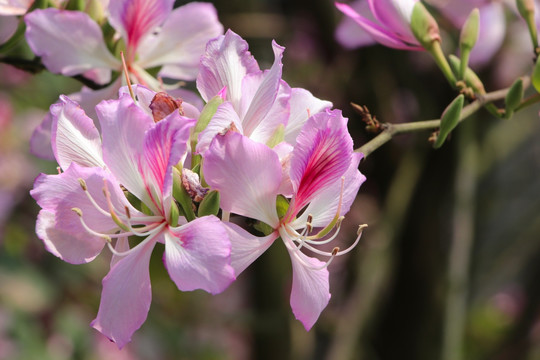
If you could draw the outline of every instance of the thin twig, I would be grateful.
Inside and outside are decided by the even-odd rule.
[[[440,119],[435,119],[401,124],[383,123],[381,126],[384,130],[377,136],[359,148],[354,151],[361,152],[366,157],[387,142],[394,136],[400,134],[426,130],[432,130],[440,127]],[[461,122],[479,110],[486,104],[499,100],[504,99],[510,88],[506,88],[482,95],[477,95],[477,99],[463,108],[459,122]],[[529,78],[524,78],[524,88],[528,87],[529,83]]]

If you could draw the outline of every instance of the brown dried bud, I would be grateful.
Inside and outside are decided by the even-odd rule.
[[[153,117],[155,122],[159,121],[166,117],[178,108],[180,115],[185,115],[182,106],[182,99],[176,99],[164,92],[160,92],[156,93],[149,106],[152,112]]]
[[[202,201],[209,189],[205,188],[201,185],[200,180],[198,174],[188,169],[184,168],[182,171],[182,183],[187,192],[194,202],[198,202]]]

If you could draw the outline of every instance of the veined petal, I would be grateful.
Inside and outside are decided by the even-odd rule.
[[[34,0],[4,0],[0,2],[0,15],[4,16],[9,15],[24,15],[32,4]]]
[[[353,142],[347,130],[347,119],[343,118],[340,110],[335,110],[315,114],[309,119],[296,139],[296,145],[292,153],[290,177],[296,193],[293,200],[294,208],[290,208],[289,215],[294,216],[317,195],[341,177],[349,167],[353,151]]]
[[[266,144],[273,136],[277,128],[281,125],[286,126],[290,115],[290,108],[291,88],[285,81],[281,80],[278,90],[277,95],[271,107],[263,118],[254,129],[249,136],[252,139],[258,142]]]
[[[92,321],[91,326],[95,328],[121,348],[131,341],[131,336],[145,322],[151,303],[151,286],[149,274],[149,261],[155,242],[151,241],[138,249],[134,249],[131,253],[117,262],[103,280],[103,289],[97,318]]]
[[[51,113],[53,118],[52,127],[52,148],[58,163],[63,170],[66,170],[72,162],[87,167],[103,167],[104,165],[101,147],[101,140],[100,135],[92,119],[88,117],[78,104],[65,96],[60,96],[60,102],[51,106]]]
[[[415,3],[419,0],[368,0],[371,9],[376,18],[389,29],[405,42],[412,44],[418,43],[410,28],[410,24],[413,10]]]
[[[150,194],[154,203],[161,211],[163,216],[168,218],[172,199],[172,186],[173,182],[172,167],[178,163],[186,152],[191,128],[194,124],[194,120],[188,119],[180,115],[178,111],[175,111],[160,121],[153,127],[148,130],[145,135],[143,151],[140,158],[139,167],[146,189]]]
[[[293,88],[292,91],[290,101],[290,116],[285,131],[285,141],[293,146],[296,142],[296,139],[302,128],[308,119],[310,117],[315,114],[331,108],[333,104],[328,101],[321,100],[312,95],[308,90],[301,88]]]
[[[115,248],[115,252],[116,251],[120,253],[130,250],[129,239],[128,237],[121,237],[116,240]],[[111,268],[123,258],[124,257],[113,254],[111,258],[110,266]]]
[[[228,222],[223,222],[231,242],[231,265],[234,269],[236,276],[238,276],[252,263],[270,247],[279,235],[276,231],[267,236],[263,237],[258,237],[251,234],[236,224]]]
[[[228,128],[233,124],[240,133],[243,133],[242,124],[231,102],[223,102],[218,108],[207,126],[199,135],[196,149],[198,153],[203,154],[207,150],[215,136]]]
[[[118,79],[108,86],[104,88],[98,90],[94,90],[84,86],[82,88],[79,92],[73,93],[67,96],[72,100],[76,101],[79,105],[85,112],[88,117],[95,119],[94,124],[99,128],[100,126],[97,115],[96,111],[96,107],[99,103],[105,99],[112,99],[117,97],[118,91],[122,83],[122,79],[120,76]]]
[[[279,222],[276,209],[276,198],[281,181],[281,166],[277,154],[265,145],[257,143],[238,133],[231,131],[224,135],[217,135],[212,142],[208,151],[204,154],[203,169],[206,180],[212,188],[220,191],[222,209],[237,214],[260,220],[275,228]]]
[[[313,220],[311,221],[312,227],[323,227],[327,226],[337,213],[340,197],[342,197],[340,216],[347,214],[356,197],[359,188],[366,178],[358,169],[359,163],[363,156],[361,153],[353,153],[351,164],[344,175],[343,194],[340,194],[342,186],[340,179],[316,196],[312,200],[300,217],[293,221],[291,225],[294,229],[304,228],[307,220],[307,215],[312,215]]]
[[[36,128],[33,132],[30,141],[30,151],[33,155],[46,160],[55,161],[55,156],[52,150],[51,137],[52,118],[52,114],[48,112],[41,123]]]
[[[338,42],[345,47],[351,49],[364,46],[372,45],[377,42],[352,19],[346,15],[342,20],[336,29],[335,37]],[[363,0],[358,0],[349,4],[355,11],[364,17],[373,21],[375,20],[372,14],[367,1]]]
[[[86,13],[49,8],[42,10],[38,9],[26,15],[25,20],[27,26],[26,33],[26,38],[31,49],[37,56],[41,56],[43,62],[49,71],[69,76],[79,74],[94,68],[101,68],[120,69],[120,62],[111,55],[105,44],[101,30],[98,25]]]
[[[247,42],[238,35],[229,29],[226,34],[208,42],[206,49],[206,53],[200,58],[200,65],[199,74],[197,78],[197,87],[203,99],[207,102],[221,91],[225,87],[227,87],[227,100],[231,101],[237,111],[242,97],[242,80],[247,74],[259,72],[260,70],[256,61],[249,51]]]
[[[0,21],[0,44],[4,43],[11,38],[16,31],[19,24],[19,19],[15,16],[1,16]]]
[[[105,245],[105,240],[91,235],[85,232],[83,228],[73,229],[77,226],[71,226],[67,228],[64,226],[56,226],[64,221],[80,221],[76,218],[64,219],[57,219],[54,212],[46,210],[40,210],[36,223],[36,234],[43,242],[47,251],[67,262],[73,264],[77,264],[88,263],[97,257]]]
[[[331,296],[329,290],[329,271],[325,268],[317,270],[325,264],[315,258],[309,257],[299,251],[293,254],[293,250],[289,249],[293,271],[293,278],[290,303],[293,312],[295,316],[304,326],[308,332],[315,323],[323,310],[327,305]],[[310,268],[303,264],[309,264]],[[302,262],[297,258],[301,258]],[[292,243],[291,246],[296,246]]]
[[[134,57],[140,42],[155,29],[164,22],[171,12],[174,4],[174,0],[115,0],[109,2],[109,20],[111,24],[122,36],[126,40],[127,50],[130,56]]]
[[[250,74],[243,79],[242,86],[242,97],[240,101],[240,116],[242,120],[245,135],[249,137],[265,117],[273,105],[278,93],[282,72],[282,64],[281,60],[285,48],[273,41],[272,43],[275,59],[273,64],[270,70],[264,72],[264,76],[260,79],[250,80],[256,74]]]
[[[141,45],[137,62],[142,67],[147,68],[161,65],[165,65],[160,72],[161,76],[185,80],[196,80],[200,59],[205,50],[207,42],[223,33],[223,27],[217,17],[216,9],[212,4],[193,2],[180,7],[174,10],[167,19],[158,33],[145,39]]]
[[[129,95],[121,95],[119,100],[103,101],[95,108],[100,121],[102,132],[103,154],[105,163],[121,184],[147,205],[154,211],[159,211],[153,204],[148,193],[139,169],[139,157],[143,150],[144,139],[146,131],[152,127],[154,123],[153,119],[138,106],[133,101]]]
[[[85,181],[88,192],[99,206],[108,213],[109,207],[102,191],[105,181],[109,190],[113,207],[118,214],[123,214],[127,206],[132,215],[140,213],[129,204],[115,179],[108,172],[101,168],[92,168],[82,167],[73,162],[66,171],[57,175],[41,175],[37,178],[33,188],[30,193],[43,210],[37,225],[37,234],[45,243],[50,252],[68,262],[75,263],[87,262],[93,259],[101,250],[105,243],[103,238],[89,233],[85,230],[78,215],[71,210],[75,208],[81,209],[84,222],[94,231],[106,234],[119,228],[110,217],[99,211],[89,199],[83,190],[79,181],[81,179]]]
[[[206,216],[190,222],[165,233],[165,247],[164,262],[171,278],[180,290],[187,291],[202,289],[212,294],[217,294],[226,289],[235,278],[234,271],[230,264],[231,246],[227,232],[219,219],[214,216]]]
[[[336,2],[335,4],[338,9],[353,20],[363,29],[373,37],[376,41],[385,46],[397,49],[406,50],[423,50],[423,48],[419,45],[417,41],[414,42],[410,45],[406,43],[399,37],[384,27],[360,15],[356,11],[346,4]]]

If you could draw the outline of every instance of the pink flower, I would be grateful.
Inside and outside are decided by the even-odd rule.
[[[12,37],[15,33],[19,24],[18,16],[23,15],[27,12],[28,8],[33,4],[33,0],[0,0],[0,44],[4,43]]]
[[[272,244],[276,238],[281,237],[290,255],[293,267],[293,281],[290,300],[293,313],[309,331],[330,299],[328,272],[327,267],[333,257],[348,252],[356,243],[350,248],[341,252],[337,249],[329,253],[316,249],[320,245],[330,243],[338,233],[343,214],[348,211],[364,178],[357,169],[362,154],[353,153],[353,143],[339,110],[318,113],[309,118],[297,138],[287,171],[289,179],[282,177],[282,165],[275,151],[233,131],[215,137],[204,157],[204,172],[207,182],[221,193],[221,205],[223,210],[259,220],[269,225],[274,230],[264,238],[256,238],[234,224],[229,223],[228,228],[232,245],[232,265],[238,275]],[[276,209],[276,201],[283,183],[287,179],[292,184],[292,197],[286,213],[280,217]],[[329,258],[328,262],[322,262],[316,258],[303,254],[301,248]],[[313,234],[313,228],[325,228],[318,233]],[[328,239],[326,235],[334,229],[338,229]]]
[[[332,106],[330,102],[317,99],[307,89],[291,88],[282,78],[282,60],[284,48],[273,41],[274,62],[269,70],[261,70],[257,62],[249,51],[247,42],[229,29],[226,34],[209,42],[205,53],[202,57],[200,70],[197,80],[197,88],[206,102],[218,94],[224,94],[224,102],[218,109],[206,129],[199,135],[197,151],[203,153],[208,147],[215,135],[232,126],[240,133],[255,141],[265,144],[274,137],[278,128],[283,127],[283,139],[293,146],[298,133],[309,116]]]
[[[413,7],[418,0],[358,0],[349,5],[337,2],[335,4],[338,9],[342,12],[375,41],[383,45],[393,48],[405,50],[423,50],[410,29],[410,24]],[[362,46],[370,44],[364,34],[358,34],[358,30],[351,26],[350,20],[345,20],[343,25],[341,25],[336,34],[338,41],[345,46],[350,47]],[[354,39],[356,35],[359,39]]]
[[[109,274],[103,279],[103,290],[98,314],[92,325],[122,348],[130,340],[132,335],[145,321],[151,300],[151,289],[148,269],[151,252],[158,242],[165,245],[164,262],[171,278],[182,291],[201,289],[214,294],[222,291],[236,278],[230,263],[230,244],[226,229],[219,219],[213,216],[200,217],[190,222],[178,215],[172,193],[174,168],[185,158],[190,131],[195,122],[175,111],[156,124],[147,105],[154,93],[141,87],[136,87],[139,103],[135,103],[129,95],[121,92],[119,100],[102,101],[96,109],[102,129],[101,137],[93,122],[76,103],[65,97],[51,108],[52,118],[52,139],[54,154],[63,172],[57,175],[39,175],[31,193],[41,207],[35,230],[50,252],[68,262],[77,264],[92,261],[106,244],[114,254]],[[129,236],[141,237],[141,241],[130,249]],[[124,194],[129,191],[130,201]],[[114,249],[112,243],[115,238],[116,242]]]
[[[212,4],[195,2],[173,9],[174,0],[115,0],[108,3],[109,21],[120,36],[125,45],[124,51],[128,69],[135,82],[147,85],[157,91],[162,85],[144,69],[161,66],[159,76],[183,80],[194,80],[197,75],[200,55],[204,52],[206,42],[223,33],[223,28],[217,18],[216,11]],[[41,56],[43,62],[50,71],[68,76],[83,74],[102,84],[110,81],[111,71],[122,71],[121,60],[110,53],[104,40],[100,26],[84,12],[49,9],[37,10],[24,17],[27,25],[26,39],[36,55]],[[84,88],[79,96],[86,102],[97,104],[101,99],[114,97],[123,80],[120,76],[110,87],[92,93]]]

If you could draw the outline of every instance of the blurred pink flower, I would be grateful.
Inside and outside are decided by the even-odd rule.
[[[410,24],[413,7],[418,0],[359,0],[348,5],[336,1],[335,6],[348,17],[349,20],[344,20],[344,23],[338,27],[336,34],[337,40],[345,46],[350,48],[368,45],[372,44],[368,37],[377,42],[388,47],[405,50],[423,50],[410,29]],[[358,27],[352,26],[351,19]]]

